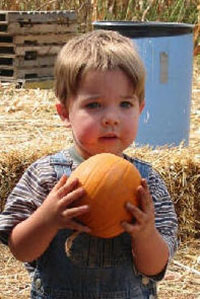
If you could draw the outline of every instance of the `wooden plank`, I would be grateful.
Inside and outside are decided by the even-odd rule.
[[[79,34],[80,33],[48,33],[50,34],[45,34],[27,35],[17,35],[13,37],[13,43],[16,45],[32,45],[41,45],[58,44],[62,44],[62,45],[68,41],[70,39]],[[0,39],[1,41],[1,36]]]
[[[23,86],[23,88],[52,88],[54,83],[54,79],[52,76],[40,78],[24,79],[18,79],[14,77],[0,76],[0,82],[7,82],[16,83],[18,85],[17,83],[21,83],[20,84],[19,86]]]
[[[54,67],[41,67],[43,68],[25,69],[18,70],[16,69],[1,69],[0,67],[0,80],[7,78],[14,79],[36,79],[48,77],[49,79],[50,77],[52,78],[54,74]]]
[[[32,24],[27,26],[21,27],[19,23],[12,23],[8,25],[7,24],[7,28],[1,28],[1,24],[0,27],[0,32],[9,33],[7,34],[13,35],[17,35],[34,34],[38,34],[57,33],[76,33],[77,31],[77,24],[72,24],[68,26],[69,25],[63,24]]]
[[[21,69],[26,68],[43,67],[50,66],[54,66],[57,55],[52,55],[54,56],[39,56],[34,59],[30,60],[26,60],[25,57],[20,56],[18,57],[13,58],[9,57],[0,57],[0,68],[8,67],[12,68],[16,67],[15,68]]]
[[[43,67],[41,68],[28,69],[24,69],[16,70],[15,73],[15,77],[18,79],[31,79],[38,78],[49,77],[53,76],[54,72],[54,67]]]
[[[14,58],[17,56],[14,54],[5,54],[1,53],[0,56],[0,58]]]
[[[9,34],[7,31],[7,28],[6,31],[7,32],[1,31],[1,26],[0,29],[0,36],[4,37],[2,36],[7,37],[12,36],[10,35]]]
[[[62,10],[64,11],[1,11],[0,14],[0,21],[8,23],[8,24],[13,23],[27,24],[34,23],[50,23],[65,24],[69,24],[77,20],[77,17],[75,11],[68,11]]]
[[[4,70],[13,70],[14,72],[14,68],[13,65],[4,65],[0,64],[0,72]]]
[[[8,43],[0,42],[0,47],[14,47],[14,44],[12,43]]]
[[[47,66],[54,66],[57,55],[51,56],[40,56],[38,57],[34,60],[25,60],[24,57],[16,57],[16,59],[14,59],[14,61],[13,65],[19,69],[22,68],[44,67]]]
[[[28,53],[29,54],[36,57],[36,56],[40,56],[49,55],[47,56],[53,55],[57,55],[61,48],[61,46],[55,45],[50,45],[46,46],[46,45],[44,46],[30,46],[26,47],[22,46],[19,46],[15,48],[15,52],[16,56],[23,56],[28,57]]]
[[[13,77],[4,76],[0,74],[0,82],[12,82],[17,80]]]

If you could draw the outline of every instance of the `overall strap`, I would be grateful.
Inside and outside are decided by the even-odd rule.
[[[148,180],[149,176],[149,174],[150,174],[152,170],[152,166],[149,163],[136,158],[131,158],[126,154],[124,154],[124,158],[130,162],[134,164],[134,165],[138,170],[139,171],[141,176],[143,177],[141,178],[144,178]]]
[[[152,167],[151,166],[151,165],[143,161],[136,159],[134,159],[134,164],[139,171],[143,179],[144,178],[148,180],[149,174]]]
[[[71,170],[73,162],[71,159],[67,158],[63,152],[59,152],[50,156],[50,165],[52,165],[54,167],[58,181],[61,178],[63,174],[65,174],[69,177],[71,173]]]

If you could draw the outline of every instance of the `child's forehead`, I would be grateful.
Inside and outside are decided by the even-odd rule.
[[[87,72],[82,78],[79,83],[77,90],[78,93],[97,94],[97,95],[108,92],[114,93],[113,92],[114,89],[116,93],[124,94],[126,95],[135,93],[135,87],[134,82],[129,78],[131,77],[127,76],[125,72],[118,68],[119,69],[109,70],[94,70],[94,69]]]
[[[84,81],[86,79],[84,78],[93,77],[95,74],[95,77],[103,77],[108,74],[112,76],[112,74],[115,75],[113,74],[119,73],[123,76],[130,78],[126,72],[121,68],[120,67],[116,67],[112,69],[106,68],[100,69],[102,68],[94,68],[83,71],[82,76],[80,76],[80,81]]]

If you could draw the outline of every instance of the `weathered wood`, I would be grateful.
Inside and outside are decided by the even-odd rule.
[[[16,79],[28,79],[43,78],[47,77],[49,78],[53,78],[54,67],[43,67],[41,68],[23,69],[15,69],[3,68],[1,69],[0,67],[0,80],[5,79],[5,78],[13,80]]]
[[[18,69],[25,67],[37,67],[50,66],[54,66],[57,55],[54,55],[50,56],[40,56],[36,58],[38,59],[32,60],[26,60],[22,57],[16,57],[16,59],[14,61],[14,66],[20,68]]]
[[[14,60],[12,57],[0,57],[0,68],[8,67],[13,68],[20,68],[18,69],[26,68],[30,68],[48,66],[54,66],[55,60],[57,56],[58,55],[54,55],[52,56],[40,56],[35,58],[37,59],[30,60],[26,60],[25,57],[20,57],[22,56],[17,57],[16,56]]]
[[[16,56],[27,56],[28,54],[29,53],[34,55],[35,52],[35,56],[50,55],[57,55],[61,48],[61,46],[54,45],[50,45],[46,46],[46,45],[44,46],[31,46],[25,47],[23,46],[19,46],[15,48],[15,52]]]
[[[20,79],[26,79],[41,78],[53,76],[54,71],[54,67],[42,67],[42,68],[24,69],[22,70],[21,68],[19,71],[19,69],[15,71],[15,78]]]
[[[62,44],[62,45],[68,41],[70,39],[76,35],[78,35],[78,33],[48,33],[50,34],[45,34],[27,35],[17,35],[13,37],[13,43],[17,45],[23,44],[24,45],[32,44],[33,45],[39,45],[58,44]]]
[[[81,33],[60,33],[54,34],[56,33],[43,34],[17,35],[11,36],[13,35],[7,35],[0,33],[0,46],[15,45],[22,45],[26,46],[31,45],[40,45],[59,44],[63,44],[73,37],[80,34]]]
[[[47,55],[55,55],[60,51],[61,47],[62,46],[53,45],[43,46],[39,46],[33,47],[35,46],[30,46],[26,47],[22,46],[14,47],[16,46],[6,47],[1,47],[1,44],[0,47],[0,56],[1,58],[1,54],[16,54],[16,56],[28,56],[28,54],[29,54],[36,57],[36,56]]]
[[[10,35],[17,35],[34,34],[38,34],[57,33],[73,33],[77,32],[77,24],[72,24],[68,26],[69,25],[63,24],[32,24],[25,26],[21,27],[19,23],[10,23],[12,24],[4,25],[0,25],[0,32],[2,33],[6,33]]]
[[[14,69],[13,65],[2,65],[0,62],[0,74],[1,72],[1,71],[6,70],[14,70]]]
[[[6,75],[1,75],[1,71],[0,74],[0,82],[12,82],[17,80],[13,77],[5,76]]]
[[[13,77],[1,76],[0,77],[0,82],[7,82],[20,83],[20,86],[24,86],[26,88],[40,88],[42,84],[42,88],[46,88],[45,84],[50,85],[46,87],[48,88],[52,88],[54,80],[52,76],[39,78],[20,79],[18,79]]]
[[[1,42],[0,40],[0,47],[14,47],[15,46],[14,43],[9,43]]]
[[[13,58],[17,56],[15,54],[11,54],[7,53],[8,54],[3,53],[5,54],[1,53],[0,56],[0,58]]]
[[[72,11],[0,11],[0,22],[13,23],[27,24],[34,23],[49,23],[66,24],[74,22],[77,19],[75,11],[70,10]]]
[[[0,11],[0,81],[25,81],[30,80],[32,81],[53,79],[54,71],[54,66],[57,55],[63,45],[74,36],[79,34],[77,28],[78,26],[75,12],[71,11],[26,12],[14,11]]]

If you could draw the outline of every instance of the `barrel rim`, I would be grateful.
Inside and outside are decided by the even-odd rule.
[[[93,24],[94,29],[101,29],[112,30],[117,31],[126,36],[129,37],[161,36],[165,36],[178,35],[192,33],[193,31],[194,25],[192,24],[187,23],[169,22],[157,22],[151,21],[153,22],[131,21],[94,21]]]

